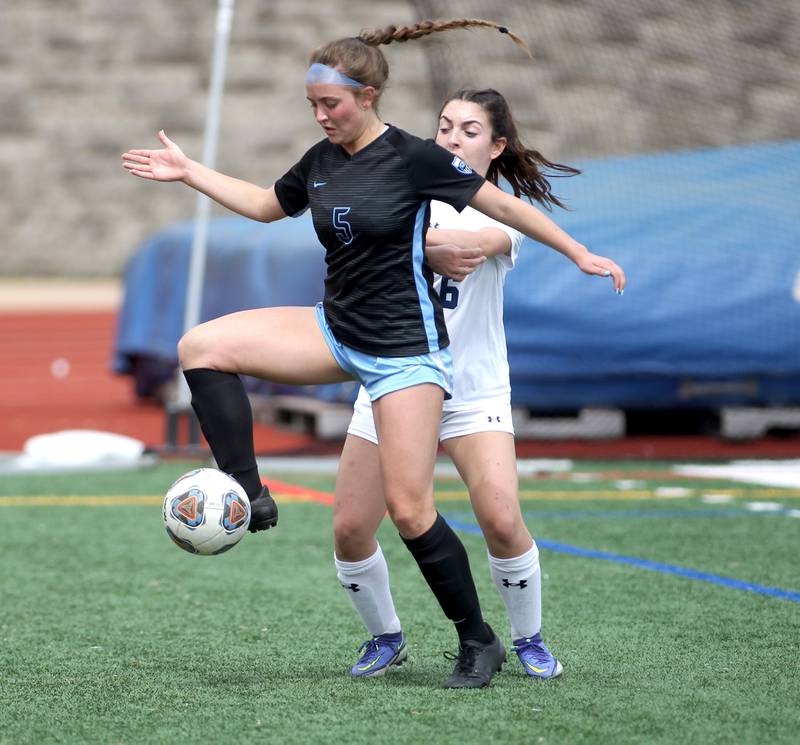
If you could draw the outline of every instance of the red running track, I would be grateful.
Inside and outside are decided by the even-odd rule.
[[[114,374],[110,368],[116,328],[116,314],[112,312],[0,312],[0,351],[3,363],[0,369],[0,451],[20,451],[27,439],[38,434],[66,429],[94,429],[127,435],[144,441],[148,447],[156,448],[164,444],[164,415],[160,406],[135,399],[131,378]],[[532,458],[637,459],[800,458],[800,437],[768,438],[752,442],[732,443],[705,437],[640,437],[605,441],[517,441],[518,456]],[[308,436],[257,425],[254,432],[257,452],[261,454],[339,454],[342,442],[322,442]]]
[[[135,399],[131,377],[114,374],[110,367],[116,330],[116,314],[112,312],[51,312],[45,313],[0,313],[0,423],[0,451],[20,451],[27,439],[35,435],[67,429],[94,429],[126,435],[142,440],[149,448],[164,445],[164,415],[161,406]],[[312,443],[313,438],[257,425],[255,429],[256,448],[261,452],[282,452],[298,450]]]

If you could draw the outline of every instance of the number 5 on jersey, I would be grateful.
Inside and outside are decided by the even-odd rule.
[[[344,218],[351,211],[351,207],[333,207],[333,225],[337,236],[343,245],[348,245],[353,241],[354,237],[350,223]]]

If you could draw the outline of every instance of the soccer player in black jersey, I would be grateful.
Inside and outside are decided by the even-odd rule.
[[[449,29],[475,26],[496,28],[524,47],[522,40],[491,21],[461,19],[450,21],[424,21],[413,26],[368,32],[330,43],[313,52],[305,91],[316,119],[327,135],[269,189],[224,175],[188,158],[162,131],[162,150],[130,150],[123,155],[123,165],[135,176],[158,181],[181,181],[241,215],[268,222],[311,209],[316,232],[327,253],[324,301],[315,308],[267,308],[231,314],[194,327],[178,342],[179,360],[192,393],[192,404],[219,468],[240,481],[252,502],[251,530],[263,530],[277,523],[277,509],[257,471],[252,438],[252,413],[239,373],[289,384],[321,384],[356,379],[365,386],[373,403],[385,497],[389,514],[447,617],[455,624],[460,643],[454,673],[443,683],[447,688],[484,687],[506,659],[503,644],[483,620],[464,545],[437,512],[433,501],[433,472],[442,402],[451,390],[452,365],[440,301],[433,289],[431,271],[423,259],[430,199],[445,201],[460,210],[468,204],[566,255],[585,273],[611,277],[618,292],[625,286],[624,272],[611,260],[592,254],[538,210],[485,181],[455,155],[382,122],[376,108],[388,76],[388,64],[377,46]]]

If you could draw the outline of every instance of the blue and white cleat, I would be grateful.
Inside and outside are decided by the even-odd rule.
[[[351,669],[351,676],[356,677],[376,677],[384,675],[392,665],[401,665],[407,658],[408,654],[405,639],[402,632],[391,634],[384,634],[374,637],[363,644],[359,650],[363,654],[358,661]]]
[[[513,648],[520,660],[527,675],[536,678],[544,679],[557,677],[564,671],[561,664],[550,652],[542,640],[541,636],[538,632],[531,638],[521,638],[513,641]]]

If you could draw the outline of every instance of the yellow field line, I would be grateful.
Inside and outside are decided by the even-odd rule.
[[[162,503],[163,497],[150,495],[83,496],[73,495],[71,496],[0,496],[0,507],[37,506],[45,507],[50,506],[108,506],[131,505],[158,505]],[[317,501],[311,496],[306,497],[302,494],[278,494],[274,495],[278,502],[306,502]]]
[[[101,506],[124,505],[142,505],[161,504],[162,498],[149,495],[83,496],[74,495],[72,496],[12,496],[0,497],[0,506],[12,507],[17,506]]]
[[[678,497],[660,496],[656,490],[588,490],[555,491],[545,490],[521,490],[520,499],[524,501],[605,500],[650,500],[667,501],[671,499],[696,498],[705,493],[710,493],[734,497],[796,499],[800,498],[800,490],[784,489],[760,489],[755,487],[747,489],[739,488],[690,488],[685,496]],[[74,496],[0,496],[0,507],[33,506],[101,506],[134,505],[160,505],[163,497],[151,495],[126,495],[104,496],[72,495]],[[437,501],[468,501],[469,495],[465,489],[456,491],[437,491],[435,495]],[[312,495],[276,493],[275,498],[280,502],[302,502],[317,501]]]

